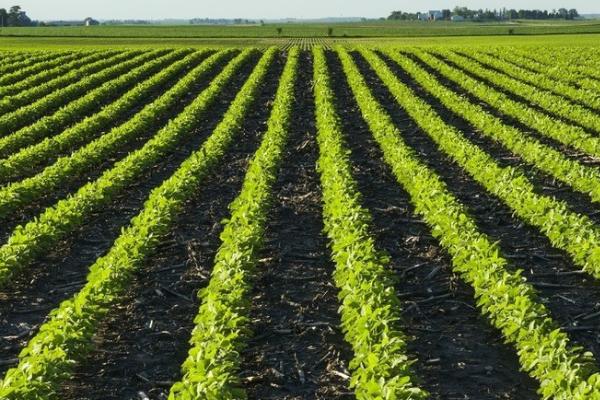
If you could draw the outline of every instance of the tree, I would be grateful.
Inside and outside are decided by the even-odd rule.
[[[0,8],[0,27],[4,27],[8,26],[8,14],[5,8]]]
[[[558,13],[562,19],[567,19],[568,17],[568,10],[564,8],[560,8],[558,11]]]
[[[578,11],[575,9],[570,9],[568,12],[568,18],[570,19],[574,19],[578,17],[579,17]]]
[[[451,10],[449,9],[443,9],[442,12],[442,18],[445,20],[450,20],[451,16]]]
[[[10,9],[6,17],[7,21],[5,25],[6,26],[20,27],[21,26],[30,26],[32,23],[31,19],[28,17],[24,11],[22,11],[21,7],[17,5],[10,8]]]
[[[278,27],[277,30],[278,35],[281,36],[283,29],[280,27]]]
[[[416,20],[417,18],[417,14],[415,13],[410,13],[399,11],[393,11],[388,18],[388,20]]]
[[[328,30],[328,36],[332,36],[333,34],[333,28],[329,27]]]

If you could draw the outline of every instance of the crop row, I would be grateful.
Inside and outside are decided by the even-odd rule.
[[[506,95],[479,81],[468,76],[435,57],[421,50],[412,49],[411,53],[444,76],[458,85],[463,89],[506,115],[513,117],[525,125],[554,140],[596,157],[600,157],[600,137],[587,132],[581,128],[555,119],[523,103],[511,99]]]
[[[439,51],[445,58],[453,62],[461,68],[502,88],[510,93],[515,94],[553,114],[600,133],[600,116],[586,107],[581,106],[549,91],[541,89],[490,69],[484,68],[481,64],[466,57],[450,51]]]
[[[67,377],[74,362],[84,356],[97,326],[129,284],[133,273],[160,242],[161,238],[167,233],[188,198],[194,195],[203,179],[221,159],[226,150],[235,138],[241,119],[248,104],[248,100],[259,87],[275,54],[275,50],[268,50],[260,61],[224,117],[221,129],[216,130],[204,143],[201,148],[190,156],[169,179],[153,190],[143,209],[122,232],[107,254],[99,259],[91,266],[86,285],[72,298],[62,303],[21,353],[19,365],[8,371],[0,386],[0,396],[9,399],[27,399],[42,398],[54,394],[60,382]],[[212,97],[206,93],[221,91],[239,67],[254,52],[249,48],[234,59],[214,82],[218,82],[204,92],[177,117],[166,126],[156,138],[164,142],[162,147],[170,147],[177,137],[187,134],[199,124],[206,109],[206,100]],[[157,139],[154,144],[160,146]]]
[[[189,354],[182,366],[183,378],[172,386],[169,398],[181,400],[198,398],[233,399],[245,398],[245,392],[239,388],[238,373],[242,364],[240,353],[245,346],[250,330],[249,308],[252,283],[272,199],[272,192],[288,137],[299,52],[295,50],[290,52],[281,77],[263,139],[248,167],[241,192],[229,206],[230,215],[220,236],[222,241],[216,255],[209,285],[198,294],[201,305],[194,320],[195,324],[191,337]],[[239,110],[222,121],[215,131],[216,135],[225,136],[225,132],[235,130],[240,125],[249,106],[256,95],[260,77],[239,92],[246,91],[245,97],[239,97],[238,104],[231,110]]]
[[[358,399],[422,399],[427,397],[427,393],[416,385],[410,366],[412,362],[407,355],[405,335],[398,328],[401,311],[401,305],[395,294],[393,282],[388,268],[389,258],[376,248],[374,240],[370,233],[371,219],[369,212],[362,207],[348,158],[348,152],[344,146],[342,129],[334,104],[335,97],[331,86],[328,68],[323,49],[314,48],[314,91],[316,107],[317,139],[319,146],[318,169],[320,173],[323,198],[323,211],[324,227],[331,244],[332,258],[336,266],[334,277],[335,283],[339,290],[341,321],[346,340],[351,345],[354,355],[349,365],[352,375],[351,384]]]
[[[17,69],[19,69],[19,65],[23,62],[31,61],[33,57],[34,58],[33,54],[26,52],[3,52],[3,56],[0,60],[0,74],[8,73],[12,72]],[[36,62],[34,59],[32,62]],[[52,53],[55,54],[55,52]]]
[[[533,72],[552,79],[557,82],[579,88],[579,89],[593,97],[596,98],[600,95],[600,81],[588,78],[580,74],[556,64],[551,65],[547,65],[527,57],[515,51],[510,51],[507,49],[495,49],[487,53],[521,68],[529,70]]]
[[[600,81],[600,73],[597,68],[597,64],[592,66],[580,63],[585,57],[581,57],[581,53],[577,56],[572,56],[570,60],[561,60],[561,58],[557,58],[555,52],[523,52],[521,49],[516,52],[543,64],[548,68],[555,68],[575,74],[580,78],[591,78],[597,82]],[[593,48],[586,49],[588,53],[593,50]],[[568,49],[563,48],[562,50],[566,52]],[[579,63],[572,62],[576,59]],[[594,60],[598,60],[593,58],[592,58]]]
[[[131,58],[132,55],[140,52],[131,52],[123,53],[118,56],[106,61],[104,66],[108,68],[84,78],[79,81],[64,88],[57,90],[46,96],[28,105],[9,113],[0,116],[0,136],[5,136],[17,129],[21,128],[54,111],[73,100],[85,94],[90,90],[120,75],[141,64],[168,52],[164,50],[157,50],[143,53]]]
[[[31,88],[10,96],[3,97],[0,101],[0,115],[7,114],[27,105],[57,90],[79,81],[83,78],[114,65],[113,57],[117,57],[116,53],[115,54],[99,57],[92,62],[84,66],[69,73],[64,74],[49,82],[37,85]]]
[[[110,50],[106,51],[100,51],[81,56],[70,62],[65,64],[61,64],[53,68],[46,70],[40,72],[11,85],[0,87],[0,99],[2,99],[6,96],[13,96],[38,85],[46,85],[53,81],[72,71],[99,60],[118,53],[115,51]],[[56,85],[54,86],[47,86],[48,88],[57,88],[61,85]],[[48,92],[49,92],[53,89],[49,89]]]
[[[13,178],[26,176],[57,156],[88,142],[105,129],[112,126],[118,119],[128,114],[136,105],[145,100],[159,87],[163,85],[183,70],[207,55],[201,51],[190,54],[182,60],[177,60],[183,53],[173,52],[136,68],[114,80],[105,84],[90,94],[96,101],[110,95],[111,97],[128,87],[135,86],[116,101],[103,108],[100,112],[84,119],[60,133],[47,138],[38,143],[25,148],[0,161],[0,182],[6,182]],[[26,130],[0,139],[0,149],[5,151],[19,148],[36,137],[31,135],[31,130]],[[155,113],[138,113],[137,119],[145,122],[144,129],[150,129],[154,116],[167,111],[171,105],[160,107],[161,102],[153,102],[152,106],[156,107]],[[108,157],[108,153],[95,145],[94,152],[86,152],[92,162],[102,156]],[[122,127],[116,127],[112,129],[130,132],[128,136],[140,134],[140,129],[135,130],[130,122]],[[21,193],[19,197],[25,196],[24,188],[28,184],[22,180],[15,191]],[[5,202],[0,201],[0,215],[5,215]],[[140,81],[158,71],[161,71],[145,81]],[[99,141],[106,141],[105,134]],[[189,84],[189,80],[183,80],[178,86],[183,82]],[[1,191],[12,190],[5,187]]]
[[[47,209],[35,220],[16,228],[4,246],[0,247],[0,285],[4,285],[17,272],[25,267],[40,254],[52,247],[60,240],[89,218],[92,211],[108,203],[126,187],[137,180],[141,174],[175,147],[181,139],[191,134],[194,123],[218,97],[246,59],[251,55],[252,50],[248,50],[236,57],[211,83],[175,120],[171,121],[141,148],[131,153],[102,174],[98,179],[83,186],[74,194]]]
[[[524,68],[516,66],[497,57],[488,55],[485,52],[461,50],[459,53],[467,56],[487,67],[491,67],[497,71],[501,71],[501,74],[510,78],[522,81],[534,87],[538,87],[553,93],[557,96],[561,96],[585,105],[596,111],[600,111],[600,98],[598,93],[566,84],[547,75],[542,73],[534,73]]]
[[[501,143],[512,152],[545,172],[578,190],[589,195],[594,202],[600,202],[600,172],[594,168],[582,164],[565,156],[560,152],[542,143],[512,126],[503,123],[501,119],[492,115],[477,104],[473,104],[445,86],[438,80],[407,57],[402,56],[394,51],[387,51],[386,54],[412,76],[416,82],[434,96],[449,109],[469,122],[483,134]],[[463,77],[465,85],[473,84],[468,77]]]
[[[529,224],[539,228],[555,247],[564,250],[570,254],[575,264],[600,279],[600,229],[586,216],[580,215],[570,210],[567,204],[552,197],[537,194],[534,185],[514,167],[502,167],[488,154],[466,139],[458,129],[445,123],[428,104],[417,98],[413,92],[396,78],[387,66],[377,68],[377,73],[401,106],[408,112],[415,121],[433,140],[436,144],[470,175],[491,193],[499,198],[512,209],[521,218]],[[382,62],[377,56],[378,66]],[[371,61],[376,60],[371,56]]]
[[[374,97],[348,53],[341,48],[339,51],[348,81],[359,104],[360,109],[396,178],[409,194],[417,212],[429,226],[432,233],[450,254],[455,271],[473,287],[478,305],[483,312],[517,350],[522,368],[540,382],[540,392],[545,399],[591,399],[600,396],[599,375],[595,373],[594,360],[580,348],[571,344],[568,337],[549,316],[549,311],[539,300],[532,286],[527,283],[519,271],[508,271],[506,259],[501,256],[498,246],[478,230],[476,224],[463,205],[455,198],[437,175],[422,162],[411,148],[402,140],[402,136],[388,115]],[[384,61],[370,50],[362,49],[361,53],[415,121],[446,150],[451,146],[455,148],[464,148],[465,153],[472,153],[462,138],[456,136],[454,130],[443,123],[431,108],[418,99],[408,88],[402,86]],[[482,172],[496,183],[506,175],[493,166],[493,162],[477,157],[474,161]]]
[[[35,143],[44,138],[55,136],[70,125],[79,121],[98,110],[102,106],[111,101],[133,86],[137,84],[136,80],[128,79],[130,71],[136,74],[138,70],[145,70],[144,63],[130,64],[128,71],[123,71],[119,67],[118,71],[123,73],[112,76],[114,71],[107,70],[111,75],[97,87],[90,90],[80,97],[67,103],[54,113],[44,116],[34,123],[23,127],[5,136],[0,138],[0,157],[4,158],[24,147]],[[161,57],[154,57],[156,61],[167,61],[181,56],[182,53],[177,52],[174,54],[168,53]],[[143,61],[148,61],[145,56]]]
[[[56,163],[46,168],[40,173],[32,177],[6,186],[0,189],[0,215],[5,216],[27,204],[36,201],[46,193],[50,192],[88,172],[108,158],[113,157],[120,148],[148,130],[152,130],[156,120],[156,112],[168,113],[185,96],[190,86],[200,79],[226,56],[231,51],[224,51],[209,58],[199,66],[191,71],[172,88],[154,101],[146,106],[128,121],[119,126],[70,155],[59,158]],[[86,126],[82,124],[73,134],[86,135]],[[135,179],[136,175],[131,175],[122,185]],[[167,69],[161,75],[173,73],[172,69]],[[110,201],[110,196],[102,201]],[[2,274],[0,274],[0,282],[2,282]],[[191,56],[185,61],[190,61]],[[51,145],[54,141],[47,142]],[[176,64],[175,69],[180,66]]]
[[[0,78],[0,86],[12,85],[28,77],[29,76],[37,73],[71,61],[79,58],[90,52],[69,52],[67,53],[48,53],[40,58],[36,58],[16,65],[17,69],[10,73],[6,71],[3,74]]]

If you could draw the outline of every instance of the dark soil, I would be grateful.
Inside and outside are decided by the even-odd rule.
[[[60,157],[68,155],[103,135],[108,132],[113,128],[121,125],[130,119],[147,105],[154,101],[172,87],[182,78],[211,55],[207,53],[193,63],[189,64],[175,75],[158,86],[150,93],[133,107],[127,110],[124,114],[107,124],[107,128],[103,129],[98,132],[89,132],[84,140],[79,143],[49,157],[31,167],[23,174],[19,176],[15,176],[3,183],[12,182],[16,182],[39,173],[46,167],[54,163]],[[111,101],[115,101],[141,82],[137,82],[129,85],[111,96]],[[217,72],[213,71],[195,88],[194,93],[198,90],[202,90],[202,84],[206,85],[210,82],[212,77]],[[165,69],[169,66],[179,61],[189,54],[185,54],[175,60],[161,69]],[[158,70],[146,78],[142,82],[150,79],[162,71]],[[159,118],[157,125],[162,124]],[[102,104],[108,104],[111,102],[107,101]],[[218,71],[221,68],[213,68]]]
[[[558,90],[550,90],[543,87],[534,83],[528,82],[527,80],[512,76],[501,70],[501,69],[491,65],[484,61],[477,59],[477,57],[464,51],[456,51],[456,53],[461,55],[479,64],[485,68],[493,71],[507,77],[507,78],[516,80],[524,84],[530,85],[536,88],[541,91],[545,91],[550,92],[554,95],[563,98],[563,100],[570,102],[584,108],[589,112],[596,113],[596,110],[595,110],[584,103],[578,100],[573,99],[566,96]],[[520,66],[519,67],[526,69],[526,67]],[[514,64],[507,61],[510,64]]]
[[[539,293],[539,300],[547,305],[553,318],[568,332],[572,340],[595,354],[600,350],[600,323],[598,319],[600,304],[600,284],[588,275],[578,271],[567,254],[552,247],[547,238],[536,229],[520,221],[506,205],[490,194],[447,156],[441,153],[433,141],[415,125],[393,99],[388,91],[362,60],[361,67],[366,74],[370,85],[378,98],[390,114],[397,125],[402,128],[403,136],[407,143],[417,151],[422,161],[435,171],[445,182],[450,191],[465,205],[481,231],[488,235],[492,241],[497,241],[503,255],[510,261],[509,269],[523,268],[526,277]]]
[[[412,77],[389,58],[382,56],[397,77],[410,87],[437,112],[444,121],[460,130],[466,138],[492,156],[501,167],[514,167],[524,174],[534,185],[534,189],[537,194],[553,197],[563,201],[574,211],[580,214],[588,216],[593,222],[600,223],[600,212],[595,207],[589,195],[574,190],[568,185],[556,179],[550,175],[525,162],[522,158],[514,154],[500,143],[479,132],[476,128],[467,121],[447,108],[435,97],[431,95],[415,81]],[[446,80],[442,83],[448,88],[463,95],[456,85]]]
[[[306,53],[300,62],[301,66],[296,88],[296,101],[290,140],[274,191],[275,199],[268,223],[258,276],[253,292],[253,306],[251,317],[255,334],[244,353],[242,378],[250,399],[350,399],[355,397],[348,388],[347,365],[352,353],[339,328],[337,290],[332,281],[334,266],[330,260],[326,239],[322,233],[321,189],[315,167],[318,155],[312,87],[312,60]]]
[[[51,106],[46,109],[44,114],[39,118],[43,118],[43,116],[52,115],[62,107],[66,105],[75,100],[76,99],[70,99],[68,100],[62,99],[54,102]],[[1,135],[0,136],[1,137],[7,136],[12,133],[38,121],[27,119],[27,122],[20,121],[15,125],[14,129]],[[86,91],[90,91],[95,89],[99,87],[106,82],[110,81],[116,78],[117,76],[94,85]],[[132,69],[138,67],[148,61],[138,61],[133,65],[131,67]],[[100,70],[95,72],[94,74],[99,73],[105,70],[114,66],[115,65],[110,65]],[[156,55],[161,56],[167,54],[167,51],[163,51]],[[69,125],[67,124],[60,125],[64,129]],[[119,62],[127,61],[128,60],[123,60]],[[138,56],[142,53],[134,55]],[[64,123],[69,121],[63,121]]]
[[[404,303],[402,330],[410,336],[409,351],[415,359],[415,375],[422,379],[422,386],[431,393],[433,399],[504,399],[508,398],[529,399],[539,398],[535,394],[538,384],[519,371],[519,363],[514,350],[503,343],[501,334],[488,323],[475,306],[472,289],[453,274],[450,258],[431,235],[429,229],[415,214],[408,195],[397,182],[388,166],[384,163],[382,153],[373,139],[345,80],[339,60],[330,52],[329,57],[340,114],[347,134],[356,176],[365,206],[372,212],[374,232],[378,246],[390,254],[392,261],[390,266],[398,277],[397,294]],[[409,135],[420,134],[408,116],[398,114],[397,124]],[[381,90],[372,84],[372,77],[368,75],[370,87]]]
[[[180,378],[180,369],[189,349],[188,341],[194,325],[193,320],[198,310],[197,291],[208,283],[214,256],[220,244],[219,235],[222,229],[221,221],[228,216],[228,206],[240,190],[248,161],[256,149],[265,129],[270,108],[284,61],[280,59],[271,69],[258,97],[241,128],[240,136],[219,166],[201,187],[196,198],[191,199],[172,232],[155,254],[138,273],[136,280],[108,320],[104,323],[95,338],[95,349],[76,371],[72,379],[63,385],[62,399],[101,399],[112,398],[125,399],[149,397],[153,399],[166,399],[171,384]]]
[[[600,159],[585,154],[578,150],[563,144],[526,125],[519,121],[514,117],[503,114],[499,111],[488,104],[480,100],[452,81],[446,78],[440,73],[422,61],[414,55],[409,53],[401,53],[415,62],[422,68],[431,74],[440,82],[447,87],[450,88],[461,96],[465,98],[465,100],[478,105],[487,112],[503,121],[506,124],[515,127],[525,134],[530,135],[542,143],[555,149],[568,158],[579,161],[583,164],[595,166],[600,165]],[[387,61],[389,65],[393,67],[394,63]]]
[[[0,292],[0,338],[4,338],[0,346],[0,375],[14,363],[19,351],[36,332],[50,310],[54,308],[63,300],[74,294],[83,286],[90,265],[107,251],[120,233],[122,228],[140,211],[151,190],[171,175],[193,150],[197,149],[214,128],[255,64],[257,58],[255,56],[236,77],[226,92],[210,109],[206,114],[205,122],[178,146],[176,150],[156,165],[110,204],[93,214],[83,226],[28,268],[26,273]],[[127,149],[123,149],[123,153],[119,154],[119,158],[125,156]]]
[[[517,94],[494,83],[487,79],[478,76],[466,70],[467,69],[446,58],[441,55],[432,53],[436,57],[446,62],[451,66],[456,68],[466,75],[467,75],[482,82],[496,90],[503,93],[513,100],[523,103],[541,113],[568,124],[580,127],[581,128],[596,135],[600,135],[600,132],[594,130],[586,127],[574,119],[569,119],[554,113],[530,101],[522,96]],[[595,111],[588,109],[588,111],[595,113]]]
[[[68,180],[55,190],[43,194],[43,196],[23,207],[17,212],[10,216],[5,218],[0,229],[0,236],[5,243],[16,226],[27,222],[36,216],[44,209],[53,205],[58,201],[66,197],[88,182],[95,180],[116,163],[132,152],[140,148],[162,128],[168,121],[176,116],[188,105],[193,101],[196,96],[204,90],[227,62],[227,60],[223,60],[223,62],[213,68],[211,72],[194,84],[187,93],[170,112],[163,115],[157,116],[154,129],[149,129],[123,145],[115,152],[113,156],[108,158],[94,168]],[[239,77],[245,78],[251,67],[249,62]],[[217,101],[224,108],[228,102],[226,95]],[[131,115],[141,110],[142,106],[138,106],[132,110]],[[206,115],[210,115],[209,111]]]

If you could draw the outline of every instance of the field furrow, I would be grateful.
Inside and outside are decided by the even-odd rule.
[[[388,20],[324,21],[306,29],[301,22],[236,20],[231,28],[228,21],[192,20],[190,26],[130,26],[42,27],[0,27],[0,398],[10,400],[64,399],[399,400],[431,399],[600,400],[600,71],[600,52],[591,20],[505,21],[494,23],[393,20],[413,16],[395,11]],[[469,32],[480,36],[393,39],[400,32]],[[533,32],[571,32],[570,24],[586,34],[555,36],[551,42]],[[17,7],[0,11],[0,25],[14,24]],[[61,32],[66,37],[27,37]],[[496,32],[503,37],[485,38],[484,32]],[[245,37],[252,29],[265,37]]]
[[[0,156],[5,158],[25,147],[36,143],[42,139],[58,135],[62,130],[96,112],[108,103],[117,98],[133,86],[139,83],[134,78],[151,72],[158,67],[164,66],[183,56],[184,52],[175,51],[167,54],[143,65],[131,65],[132,70],[122,75],[112,76],[95,88],[89,91],[84,95],[68,103],[49,115],[41,117],[36,121],[0,138]]]
[[[395,276],[395,290],[404,307],[402,328],[411,338],[407,345],[408,351],[417,357],[414,366],[415,374],[433,399],[459,398],[464,397],[487,399],[513,398],[536,399],[537,382],[521,371],[517,355],[505,341],[500,332],[483,318],[477,307],[472,288],[457,277],[452,267],[452,259],[431,233],[428,226],[416,213],[409,194],[399,185],[380,148],[363,118],[355,97],[347,81],[341,62],[335,53],[329,53],[329,59],[335,82],[336,93],[340,100],[338,107],[351,152],[354,174],[360,186],[365,207],[368,207],[373,217],[373,229],[376,243],[390,255],[390,267]],[[430,147],[421,146],[419,142],[427,137],[411,122],[411,118],[399,108],[391,95],[387,96],[385,87],[366,63],[356,52],[353,57],[374,95],[392,117],[393,121],[403,132],[403,138],[419,154],[427,154],[427,162],[435,158]],[[459,188],[463,177],[449,164],[440,169],[459,181],[447,183],[450,188]],[[501,373],[489,373],[490,368]],[[480,392],[482,387],[486,388],[485,393]],[[474,196],[482,196],[476,191]]]
[[[600,134],[600,116],[592,109],[579,105],[549,91],[540,89],[528,84],[512,78],[506,74],[501,73],[485,67],[480,63],[458,53],[450,51],[445,51],[437,53],[457,66],[462,70],[488,82],[509,94],[515,96],[520,101],[531,104],[538,107],[542,111],[547,113],[555,118],[562,119],[570,124],[591,130],[597,135]]]
[[[70,68],[73,70],[47,83],[37,84],[33,87],[27,90],[4,97],[0,99],[0,115],[7,114],[19,109],[50,95],[54,92],[70,85],[78,82],[91,74],[96,73],[105,69],[109,66],[114,64],[113,59],[118,58],[118,54],[113,53],[98,58],[80,68]]]
[[[5,285],[15,273],[27,267],[31,261],[49,249],[72,231],[80,226],[88,215],[94,210],[108,203],[121,190],[137,179],[139,175],[174,148],[182,138],[192,134],[195,123],[212,103],[216,100],[241,65],[251,54],[253,50],[247,50],[234,59],[208,87],[175,119],[171,121],[141,148],[131,153],[102,174],[98,179],[79,188],[77,192],[47,209],[36,219],[15,229],[4,246],[0,247],[0,284]]]
[[[420,50],[414,50],[410,52],[415,55],[422,61],[459,86],[504,114],[514,118],[540,133],[558,142],[571,147],[594,157],[600,157],[600,137],[576,126],[571,125],[555,119],[524,104],[513,100],[507,96],[482,82],[469,77],[450,65]]]
[[[68,399],[88,398],[94,399],[135,397],[140,390],[152,397],[167,397],[171,383],[181,377],[181,366],[187,355],[194,316],[198,310],[197,291],[206,286],[218,246],[223,223],[228,214],[228,205],[239,193],[248,162],[259,145],[277,86],[283,64],[281,55],[276,55],[245,116],[237,131],[238,140],[233,141],[220,162],[202,183],[201,188],[191,195],[164,240],[159,243],[156,251],[141,265],[132,282],[115,307],[119,312],[112,313],[100,327],[95,339],[95,349],[65,385],[60,397]],[[211,122],[202,126],[202,136],[206,137],[216,128],[230,103],[219,105],[219,118],[210,117]],[[244,81],[230,85],[229,97],[235,97]]]
[[[406,337],[399,327],[401,305],[392,288],[392,279],[387,268],[388,258],[381,250],[375,248],[375,242],[369,232],[371,221],[370,213],[360,205],[360,195],[356,190],[356,183],[352,176],[339,119],[334,109],[334,94],[331,87],[328,69],[323,49],[317,47],[313,50],[316,112],[319,150],[319,168],[323,197],[324,228],[331,242],[332,258],[336,264],[334,279],[339,290],[340,312],[344,334],[354,353],[349,365],[352,375],[350,386],[355,391],[357,399],[370,399],[374,397],[406,399],[427,398],[428,394],[417,385],[410,366],[413,362],[406,352]]]
[[[11,73],[4,71],[0,77],[0,87],[11,85],[28,78],[32,75],[36,74],[40,72],[74,60],[86,55],[86,52],[66,52],[64,53],[49,53],[38,62],[33,61],[33,65],[30,65],[31,60],[24,61],[14,67],[18,67]]]
[[[158,50],[150,52],[145,52],[137,55],[128,52],[117,56],[110,60],[100,61],[103,65],[103,69],[64,88],[57,90],[46,96],[25,106],[4,114],[0,115],[0,137],[9,135],[43,117],[58,111],[65,105],[85,95],[89,91],[119,76],[132,68],[139,66],[157,56],[169,52],[162,50]]]
[[[64,158],[58,160],[51,168],[62,173],[62,177],[77,177],[87,168],[110,157],[111,151],[116,149],[142,134],[143,130],[152,128],[157,113],[167,113],[185,93],[189,87],[227,54],[227,51],[213,58],[199,70],[193,69],[189,76],[183,78],[158,98],[143,106],[141,110],[133,115],[131,119],[119,124],[120,120],[145,101],[152,100],[152,94],[182,72],[207,56],[207,52],[197,51],[177,61],[178,54],[167,55],[133,70],[116,81],[107,89],[113,91],[123,84],[127,85],[135,81],[135,87],[97,113],[60,133],[21,150],[0,161],[0,182],[5,182],[28,176],[45,164],[49,164],[59,156],[74,152]],[[14,148],[32,138],[28,136],[17,137],[13,135],[11,140],[0,140],[5,149]],[[25,186],[33,187],[28,179],[15,184],[22,189],[15,189],[23,194]],[[47,179],[53,172],[40,172],[47,177],[38,178],[46,184],[53,180]],[[71,162],[72,168],[65,167],[67,159],[79,159],[79,165]],[[96,137],[109,126],[116,126],[100,137]],[[56,184],[64,183],[63,179],[54,175]],[[160,69],[160,71],[145,81],[139,81]],[[12,190],[8,186],[0,190]]]
[[[22,80],[18,83],[13,84],[0,88],[0,99],[2,100],[8,96],[15,96],[36,86],[43,84],[46,94],[70,81],[69,78],[74,79],[72,75],[68,76],[64,76],[97,61],[117,54],[117,51],[102,51],[92,52],[88,54],[82,54],[74,60],[65,64],[62,63],[54,68],[48,69]]]
[[[549,78],[567,85],[575,86],[584,93],[589,93],[593,97],[597,97],[600,93],[600,80],[591,79],[572,72],[565,68],[547,65],[526,57],[514,51],[510,51],[502,49],[496,49],[488,54],[498,57],[504,61],[537,74],[545,75]]]
[[[565,60],[557,59],[555,54],[551,52],[541,53],[532,53],[530,52],[524,53],[521,49],[517,50],[518,54],[522,55],[535,61],[544,64],[547,68],[558,67],[559,69],[574,73],[580,78],[590,78],[600,83],[600,72],[598,72],[597,68],[572,62],[574,60]]]
[[[294,81],[297,75],[298,49],[290,51],[273,104],[273,108],[260,146],[249,164],[241,191],[229,207],[231,214],[220,236],[222,242],[216,254],[210,280],[206,288],[199,292],[200,307],[194,320],[195,326],[191,334],[189,355],[182,365],[183,377],[170,388],[169,399],[185,399],[196,396],[210,398],[233,399],[245,397],[243,389],[239,387],[240,352],[246,345],[247,336],[250,331],[248,315],[249,300],[248,295],[252,287],[253,276],[272,199],[272,190],[287,141],[293,95]],[[244,118],[248,104],[255,95],[258,79],[242,89],[236,110],[216,128],[215,133],[231,131]]]
[[[593,362],[580,348],[570,345],[567,335],[547,316],[548,312],[538,300],[534,289],[524,281],[519,271],[511,272],[505,268],[507,261],[500,256],[499,249],[487,237],[479,232],[474,222],[467,212],[435,174],[418,160],[413,151],[403,142],[401,134],[381,106],[373,97],[355,65],[345,50],[339,50],[348,79],[355,93],[363,114],[400,184],[408,191],[417,210],[452,257],[454,267],[463,279],[473,286],[481,310],[517,349],[523,369],[540,381],[540,393],[546,398],[584,398],[592,390],[597,393]],[[374,53],[368,50],[360,50],[383,81],[390,85],[395,79],[383,61]],[[411,112],[412,106],[400,92],[390,89],[416,122],[421,118],[435,122],[435,118],[422,106],[418,115]],[[411,102],[419,102],[411,96]]]
[[[581,105],[588,107],[596,112],[600,111],[600,94],[594,92],[564,84],[560,80],[554,79],[544,74],[538,73],[533,73],[524,68],[518,67],[497,57],[480,52],[469,51],[460,49],[458,53],[478,62],[486,68],[489,68],[497,72],[504,77],[508,77],[529,85],[529,87],[551,92],[555,95]]]
[[[523,132],[509,125],[504,124],[502,120],[486,112],[483,108],[464,99],[460,95],[448,88],[408,58],[402,56],[395,52],[387,52],[386,54],[412,76],[416,83],[432,94],[445,106],[472,124],[479,132],[492,138],[526,161],[577,190],[590,196],[593,202],[600,202],[600,172],[595,168],[584,165],[567,157],[557,150],[544,144]]]
[[[600,230],[595,223],[586,216],[578,214],[569,209],[566,203],[549,196],[538,194],[532,184],[526,177],[513,167],[502,167],[488,154],[468,141],[460,131],[444,122],[427,103],[417,98],[409,88],[398,80],[378,56],[366,50],[362,54],[369,54],[371,63],[377,63],[377,73],[398,100],[398,102],[437,144],[448,155],[491,193],[499,197],[525,221],[531,225],[539,228],[550,240],[554,246],[569,253],[577,265],[595,277],[600,278],[600,264],[598,260],[600,244]]]
[[[82,357],[99,322],[128,285],[131,275],[148,254],[154,250],[159,241],[166,233],[177,214],[204,178],[220,160],[236,134],[229,129],[217,130],[204,142],[199,150],[186,159],[175,173],[152,192],[140,214],[133,218],[129,227],[125,229],[107,254],[91,266],[86,285],[70,300],[63,302],[21,353],[21,362],[16,368],[9,370],[0,385],[0,393],[7,398],[20,398],[21,394],[32,393],[38,396],[52,394],[71,368],[74,360]],[[162,141],[163,146],[194,127],[206,106],[209,89],[204,92],[160,133],[152,144],[159,150]],[[256,68],[255,73],[248,78],[249,84],[242,88],[239,96],[223,119],[223,124],[230,122],[232,127],[240,121],[234,117],[243,109],[236,103],[248,101],[248,88],[258,87],[275,52],[269,49]],[[232,62],[214,82],[213,92],[220,89],[219,85],[225,85],[238,66],[251,54],[253,50],[246,50]],[[121,165],[129,167],[136,157],[130,155]],[[140,161],[148,162],[149,150]],[[28,365],[38,365],[34,372]],[[72,318],[73,313],[79,314],[76,318]],[[53,366],[45,369],[44,365]]]

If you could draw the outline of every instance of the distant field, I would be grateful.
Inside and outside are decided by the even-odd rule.
[[[0,36],[31,37],[99,37],[142,38],[226,38],[329,37],[329,28],[333,29],[331,36],[355,38],[364,37],[388,37],[455,36],[508,35],[510,29],[514,35],[564,34],[573,33],[600,33],[600,21],[594,20],[585,21],[515,21],[499,23],[480,23],[466,22],[462,23],[442,22],[430,23],[426,22],[406,21],[401,22],[387,21],[341,24],[277,24],[242,26],[121,26],[6,28],[0,30]],[[281,28],[281,33],[277,32]]]
[[[509,45],[556,47],[571,46],[575,44],[579,46],[597,46],[600,42],[600,34],[572,34],[570,35],[533,35],[511,36],[507,35],[477,36],[439,36],[429,37],[337,38],[313,38],[309,37],[287,38],[124,38],[74,37],[0,37],[0,49],[9,50],[35,50],[84,48],[89,49],[100,48],[167,48],[186,47],[197,48],[210,47],[214,48],[239,47],[261,47],[278,46],[285,49],[291,45],[299,45],[305,48],[302,43],[320,43],[326,46],[333,46],[339,44],[379,44],[425,46],[504,46]]]

